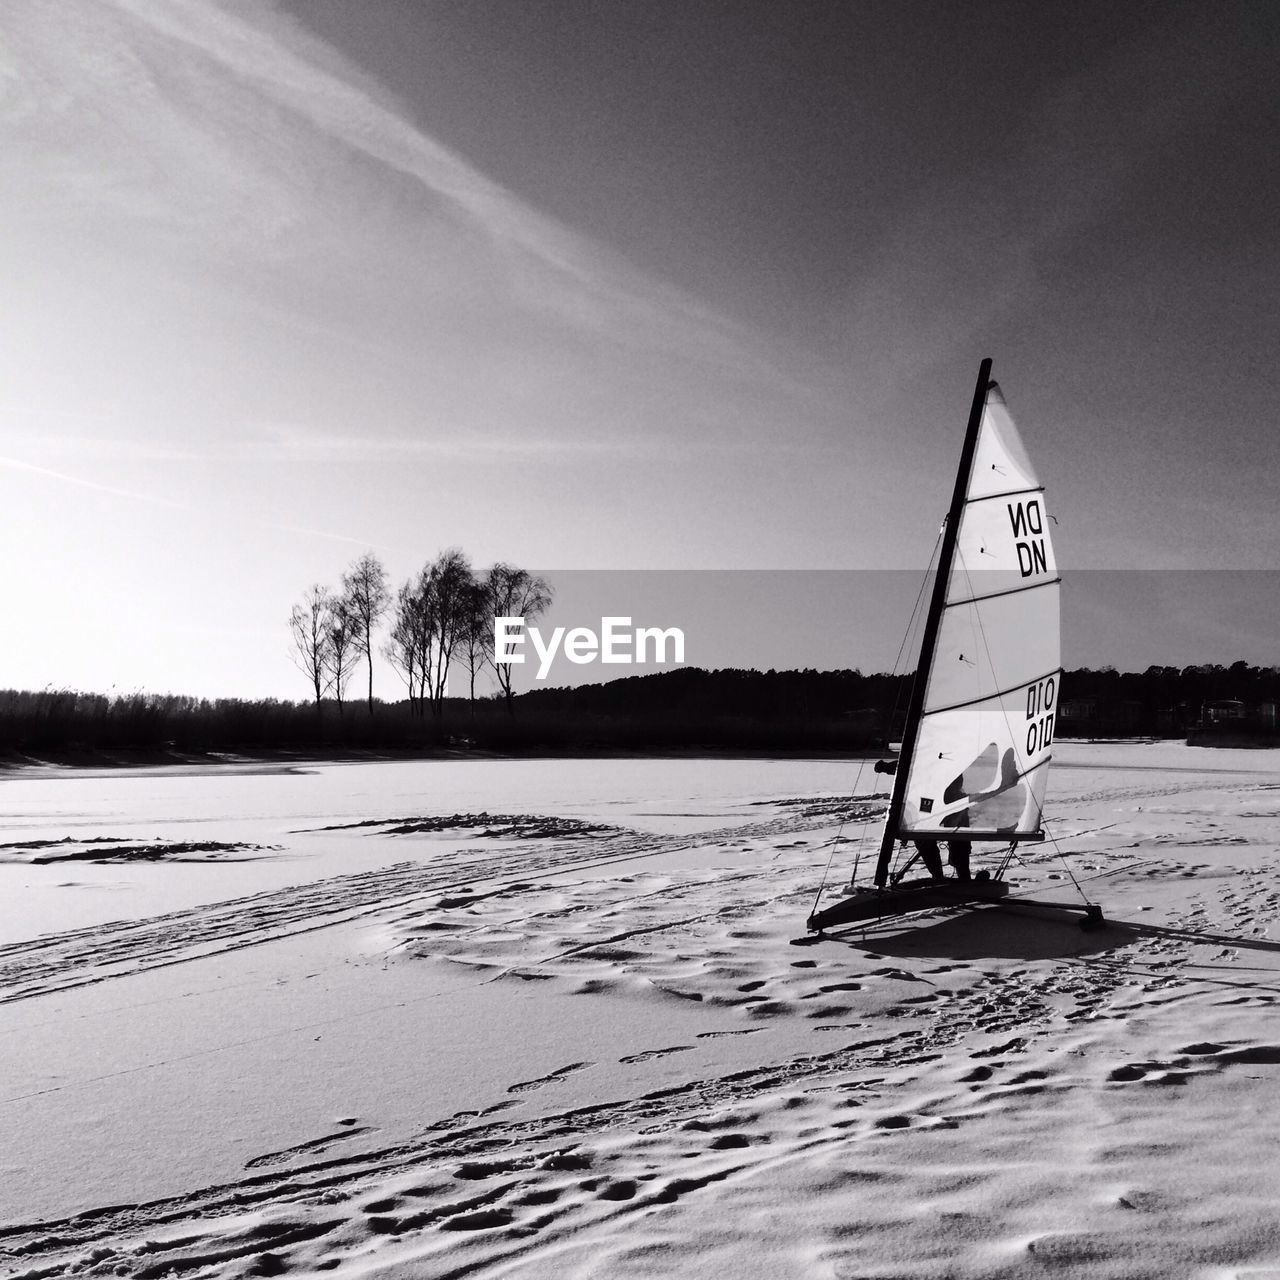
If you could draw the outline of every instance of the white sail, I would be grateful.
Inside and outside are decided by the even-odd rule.
[[[1044,495],[997,385],[991,382],[977,438],[932,660],[927,673],[922,707],[899,814],[889,816],[895,838],[1012,839],[1038,836],[1060,684],[1059,584]]]

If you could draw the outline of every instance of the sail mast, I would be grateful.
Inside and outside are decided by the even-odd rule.
[[[919,725],[955,552],[960,523],[969,485],[976,445],[990,382],[992,359],[984,358],[980,365],[950,507],[944,529],[942,546],[925,626],[887,815],[875,875],[875,885],[883,887],[886,883],[918,732]]]

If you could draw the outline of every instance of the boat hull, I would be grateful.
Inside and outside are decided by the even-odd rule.
[[[1007,881],[996,879],[964,881],[918,878],[902,882],[891,888],[859,887],[849,896],[810,916],[807,925],[810,931],[818,931],[844,923],[876,920],[927,910],[1000,901],[1008,894],[1010,886]]]

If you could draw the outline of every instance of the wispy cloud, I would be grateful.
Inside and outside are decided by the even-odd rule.
[[[92,435],[79,432],[52,431],[36,432],[10,430],[6,432],[6,439],[10,446],[31,458],[124,461],[197,464],[213,460],[220,453],[207,449],[196,449],[133,438],[123,434]],[[17,459],[9,459],[9,466],[29,465],[38,470],[38,464],[29,464]]]
[[[93,456],[129,456],[163,462],[215,457],[578,459],[648,457],[665,448],[716,449],[717,441],[766,446],[781,421],[792,443],[836,420],[827,390],[798,374],[778,345],[537,210],[434,139],[369,78],[265,4],[231,8],[204,0],[105,0],[91,7],[22,6],[0,39],[10,47],[10,103],[0,167],[9,171],[18,216],[35,256],[56,262],[82,252],[87,271],[58,266],[67,303],[109,328],[118,310],[136,322],[126,363],[92,335],[83,338],[85,364],[108,364],[111,394],[124,387],[123,428],[87,427]],[[279,411],[305,425],[292,440],[262,441],[240,427]],[[26,404],[73,397],[101,407],[76,381],[32,386]],[[87,309],[81,300],[86,279],[99,290]]]
[[[430,203],[417,205],[414,216],[431,220],[441,235],[477,237],[493,256],[520,307],[578,328],[626,330],[630,340],[688,355],[694,338],[698,358],[738,371],[759,370],[763,356],[749,332],[679,289],[645,275],[602,247],[528,205],[419,128],[369,79],[267,7],[239,12],[202,0],[114,0],[91,8],[26,9],[9,31],[12,122],[33,144],[24,160],[80,207],[96,205],[182,236],[192,234],[279,259],[315,248],[329,205],[381,219],[386,199],[341,186],[358,182],[358,169],[342,153],[408,179]],[[74,84],[77,94],[62,100],[48,93],[49,84]],[[82,137],[79,155],[68,153],[70,135]]]
[[[189,504],[162,495],[134,490],[66,473],[17,459],[0,456],[0,467],[35,474],[67,484],[128,499],[177,509],[190,510]]]
[[[685,456],[729,452],[740,455],[741,447],[736,441],[711,439],[681,441],[669,436],[594,437],[578,439],[564,437],[496,435],[433,435],[418,437],[336,436],[303,426],[287,427],[277,425],[266,429],[266,437],[247,442],[236,448],[234,456],[244,459],[286,462],[368,462],[468,460],[478,462],[511,460],[525,466],[541,462],[560,467],[568,459],[633,461],[671,458],[677,449]],[[800,447],[793,441],[783,438],[752,445],[755,454],[795,453]]]
[[[449,461],[506,462],[560,466],[571,460],[641,461],[670,458],[677,449],[686,456],[740,452],[740,445],[732,439],[705,438],[688,440],[658,434],[574,438],[547,436],[433,432],[417,436],[339,435],[305,423],[258,423],[229,433],[201,448],[180,447],[122,435],[93,435],[74,432],[8,432],[9,443],[31,458],[90,460],[100,462],[173,464],[180,469],[211,464],[350,464],[429,463]],[[145,496],[17,458],[0,458],[0,464],[127,496]],[[785,436],[753,444],[753,453],[773,455],[830,450],[833,446],[800,445]]]
[[[663,441],[648,439],[624,439],[597,437],[578,439],[540,435],[461,434],[435,431],[418,436],[341,435],[326,433],[303,424],[263,424],[257,437],[246,441],[239,450],[242,456],[271,461],[370,462],[444,459],[545,461],[561,462],[568,457],[587,458],[657,456],[663,449]]]
[[[366,539],[284,522],[265,520],[253,520],[256,524],[308,537],[331,541],[375,551],[388,551],[393,549],[384,544],[376,543]]]
[[[139,502],[187,512],[198,512],[209,508],[154,493],[132,489],[91,479],[8,457],[0,456],[0,467],[36,475],[65,484],[105,494],[132,502]],[[379,550],[390,549],[363,538],[272,519],[267,519],[240,512],[237,518],[241,521],[261,527],[274,528],[308,537]]]

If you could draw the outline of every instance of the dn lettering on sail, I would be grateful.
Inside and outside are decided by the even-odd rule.
[[[1050,676],[1029,686],[1027,690],[1026,711],[1026,753],[1029,758],[1052,744],[1056,696],[1056,677]]]
[[[1006,504],[1011,522],[1021,576],[1025,578],[1049,570],[1044,535],[1043,513],[1038,497],[1027,501]]]

